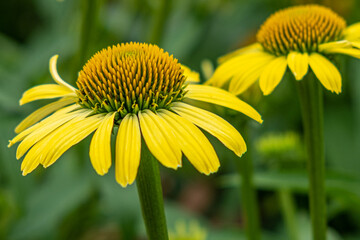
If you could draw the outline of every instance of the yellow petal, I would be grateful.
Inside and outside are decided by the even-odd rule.
[[[219,66],[218,66],[213,75],[206,83],[208,85],[212,85],[220,87],[222,86],[233,77],[236,75],[240,75],[246,72],[247,68],[256,68],[256,66],[262,65],[264,61],[270,61],[268,60],[275,57],[265,52],[259,51],[261,52],[251,52],[242,54],[234,57],[225,62]]]
[[[49,65],[49,69],[52,76],[55,82],[56,82],[60,85],[67,88],[73,92],[75,92],[75,88],[70,85],[63,80],[59,75],[57,71],[57,66],[56,68],[57,63],[58,55],[54,55],[54,56],[50,58]]]
[[[360,36],[360,22],[358,23],[356,23],[349,26],[343,31],[344,36],[346,40],[350,40],[351,41],[355,40],[359,40]]]
[[[47,167],[54,163],[61,155],[71,147],[79,142],[94,131],[99,125],[103,119],[103,116],[95,115],[85,118],[93,111],[88,111],[82,113],[77,117],[69,121],[63,125],[58,128],[50,134],[49,134],[33,146],[26,155],[22,163],[21,168],[24,176],[34,170],[40,162],[44,167]]]
[[[140,124],[141,132],[144,138],[146,144],[149,150],[155,158],[159,160],[165,167],[176,169],[181,165],[181,151],[179,147],[175,142],[171,142],[175,137],[169,137],[169,135],[173,134],[166,123],[164,124],[164,120],[156,115],[156,114],[149,110],[145,110],[138,113]]]
[[[76,102],[76,98],[74,97],[64,97],[66,98],[61,98],[60,100],[53,102],[42,107],[32,113],[19,123],[15,129],[15,132],[18,133],[24,130],[39,121],[53,112],[63,107],[72,103]]]
[[[351,42],[351,46],[352,46],[356,48],[360,49],[360,41],[353,41]]]
[[[50,122],[46,124],[42,124],[42,126],[41,127],[24,138],[22,142],[19,145],[17,149],[16,156],[17,159],[21,158],[31,147],[42,139],[46,136],[65,123],[78,116],[85,112],[84,110],[77,110],[79,111],[69,113],[65,113],[61,115],[57,115],[57,118]]]
[[[309,57],[307,53],[294,52],[290,52],[287,57],[287,63],[294,76],[296,80],[301,80],[307,74],[308,70],[309,61],[308,58]]]
[[[68,96],[72,96],[76,97],[76,95],[74,92],[63,86],[55,84],[44,84],[42,85],[36,86],[32,88],[31,88],[24,92],[22,97],[20,100],[20,105],[22,105],[32,101],[43,99],[49,99]]]
[[[265,67],[274,59],[275,59],[275,56],[269,54],[265,54],[260,58],[255,59],[251,60],[248,60],[240,66],[238,66],[238,71],[231,80],[230,83],[229,87],[229,91],[235,95],[238,95],[242,93],[246,90],[257,80],[258,80]]]
[[[113,127],[114,122],[115,112],[113,113],[109,113],[105,116],[100,125],[94,134],[91,141],[89,154],[91,162],[94,168],[99,175],[103,175],[107,173],[111,165],[111,135]]]
[[[71,147],[76,144],[82,140],[90,134],[97,129],[101,122],[102,122],[105,116],[98,114],[92,116],[77,120],[74,119],[68,122],[54,131],[52,134],[48,135],[50,138],[48,139],[49,143],[49,146],[52,146],[52,150],[48,152],[47,157],[40,161],[45,168],[51,165],[66,151]],[[89,113],[85,113],[86,117]]]
[[[342,54],[357,58],[360,58],[360,49],[354,48],[331,48],[333,49],[329,49],[325,51],[324,52],[324,53],[331,54]]]
[[[176,135],[178,140],[177,143],[185,155],[192,164],[198,171],[207,175],[217,171],[220,165],[218,158],[214,149],[209,141],[201,131],[194,125],[189,121],[170,111],[162,109],[158,111],[158,116],[162,117],[168,124],[172,129],[173,133]]]
[[[141,149],[141,135],[140,130],[139,121],[137,116],[133,114],[128,114],[121,121],[117,135],[116,144],[116,149],[115,158],[116,156],[115,173],[117,182],[123,187],[125,187],[129,184],[131,184],[135,181],[140,161]]]
[[[326,52],[328,50],[335,48],[344,48],[351,47],[351,42],[347,40],[341,40],[339,41],[330,42],[326,43],[320,44],[318,48],[319,52]]]
[[[181,116],[188,120],[207,131],[213,135],[217,138],[228,148],[233,151],[236,155],[241,156],[246,150],[246,145],[244,140],[240,134],[233,126],[223,119],[215,114],[199,108],[180,102],[177,102],[170,108]]]
[[[184,74],[187,77],[186,80],[187,83],[199,83],[200,81],[200,76],[198,72],[192,70],[188,67],[184,65],[181,65],[181,67],[184,71],[183,75]]]
[[[232,94],[222,89],[210,86],[198,85],[193,84],[187,86],[186,89],[188,91],[185,96],[186,97],[195,100],[207,102],[223,106],[241,112],[246,115],[261,123],[262,121],[260,114],[253,108],[249,105]]]
[[[337,93],[337,94],[341,92],[341,76],[338,70],[328,59],[321,55],[317,53],[312,53],[309,57],[309,63],[311,68],[316,76],[325,88],[333,92]]]
[[[287,66],[287,61],[285,57],[281,56],[282,57],[278,57],[270,62],[264,69],[261,75],[260,76],[259,82],[261,90],[262,90],[264,95],[266,95],[270,94],[279,83],[283,77],[285,73]]]
[[[42,126],[57,120],[59,116],[65,113],[70,112],[80,107],[78,106],[80,105],[74,104],[59,110],[50,116],[46,118],[40,122],[28,128],[21,132],[11,140],[10,139],[8,147],[10,147],[17,142],[22,140],[23,139],[28,135],[34,131],[35,131],[42,127]]]
[[[220,64],[232,58],[241,54],[252,52],[255,52],[260,51],[263,49],[260,43],[255,43],[248,46],[238,49],[223,56],[218,59],[218,63]]]

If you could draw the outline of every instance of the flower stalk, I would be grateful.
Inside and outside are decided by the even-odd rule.
[[[168,240],[168,235],[163,199],[160,175],[158,164],[148,149],[144,141],[142,145],[141,157],[141,161],[138,172],[137,180],[136,180],[138,192],[142,210],[143,218],[146,228],[148,240]]]
[[[278,191],[278,195],[280,202],[287,230],[288,230],[289,238],[291,240],[298,240],[299,238],[299,234],[297,226],[296,215],[296,208],[294,202],[293,196],[291,191],[287,189],[281,189]]]
[[[304,131],[304,135],[307,152],[307,161],[310,185],[309,192],[309,197],[313,239],[318,240],[326,240],[326,206],[325,183],[325,167],[324,148],[323,125],[323,109],[322,90],[320,85],[312,73],[308,73],[303,80],[298,82],[298,89],[302,113]]]
[[[255,187],[253,181],[253,163],[251,153],[248,148],[248,150],[246,154],[236,161],[239,174],[241,178],[241,183],[240,185],[241,189],[241,193],[244,216],[246,223],[245,228],[246,226],[246,232],[248,240],[257,240],[261,239],[261,236],[258,212],[256,192]],[[247,129],[248,125],[244,128]]]

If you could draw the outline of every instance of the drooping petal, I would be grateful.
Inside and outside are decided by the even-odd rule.
[[[50,151],[48,155],[43,159],[41,163],[45,168],[51,165],[66,151],[71,147],[79,142],[89,135],[98,128],[100,124],[103,120],[104,116],[99,114],[84,118],[75,122],[70,123],[70,121],[65,124],[56,130],[57,132],[53,134],[50,134],[51,138],[49,145],[54,147],[54,150]],[[84,113],[86,117],[88,113]]]
[[[170,108],[181,116],[207,131],[213,135],[217,138],[228,148],[233,151],[236,155],[241,156],[246,150],[246,145],[244,140],[240,134],[233,126],[223,119],[215,114],[199,108],[180,102],[177,102]]]
[[[22,163],[21,168],[24,176],[32,171],[41,163],[45,168],[51,165],[66,151],[71,147],[76,144],[82,140],[94,131],[99,125],[103,119],[103,116],[95,115],[89,117],[85,117],[93,111],[88,111],[83,113],[79,116],[69,121],[63,125],[58,128],[50,134],[49,134],[36,144],[32,147],[26,155]]]
[[[69,113],[59,114],[57,115],[56,119],[55,119],[47,124],[42,124],[42,126],[35,131],[34,131],[23,139],[23,140],[19,145],[17,149],[16,156],[17,159],[21,158],[30,148],[42,139],[59,127],[72,119],[81,115],[87,110],[80,110],[73,112]]]
[[[113,113],[109,113],[105,116],[100,125],[94,134],[91,141],[89,154],[91,162],[94,168],[99,175],[103,175],[107,173],[111,165],[112,160],[111,153],[111,135],[113,127],[114,122],[115,112]]]
[[[357,58],[360,58],[360,49],[356,48],[332,48],[322,52],[329,54],[342,54]]]
[[[260,77],[259,81],[260,87],[264,95],[267,95],[271,93],[279,83],[283,77],[285,73],[287,66],[287,62],[286,57],[282,56],[278,57],[270,62],[264,69]]]
[[[219,87],[223,86],[227,82],[231,79],[232,82],[236,80],[231,78],[237,78],[236,82],[241,81],[245,79],[240,77],[247,74],[251,76],[251,74],[247,72],[250,68],[252,70],[251,73],[257,69],[261,68],[265,64],[270,61],[274,58],[274,56],[262,51],[254,52],[245,53],[230,59],[222,64],[215,70],[214,74],[206,83],[207,85],[211,85]],[[239,82],[242,84],[247,84],[246,83]],[[258,76],[254,79],[256,80]]]
[[[59,116],[65,113],[70,112],[80,107],[78,106],[80,105],[74,104],[64,108],[57,111],[53,114],[46,118],[40,122],[28,128],[21,132],[11,140],[10,139],[8,147],[10,147],[17,142],[22,140],[23,139],[28,135],[42,127],[42,126],[55,121],[59,118]]]
[[[145,142],[153,156],[157,159],[166,167],[176,169],[181,165],[181,151],[178,145],[170,140],[175,138],[167,136],[173,134],[166,123],[164,123],[163,119],[158,116],[150,110],[146,110],[139,112],[138,116],[139,116],[141,132],[144,138]]]
[[[187,77],[186,82],[187,83],[199,83],[200,81],[200,76],[198,72],[192,70],[188,67],[184,65],[181,65],[181,67],[184,71],[183,75],[184,74]]]
[[[49,64],[49,69],[52,76],[55,82],[56,82],[60,85],[67,88],[73,92],[75,92],[75,88],[70,85],[63,80],[59,75],[57,71],[57,67],[56,67],[58,56],[59,55],[55,55],[50,59]]]
[[[294,76],[296,80],[301,80],[307,74],[308,70],[309,61],[308,59],[309,57],[307,53],[295,52],[290,52],[287,57],[287,63]]]
[[[168,124],[172,129],[173,133],[177,136],[178,141],[177,141],[182,151],[195,168],[200,172],[209,175],[209,174],[217,171],[220,165],[218,158],[214,149],[209,141],[201,131],[194,125],[189,121],[170,111],[162,109],[158,111],[158,116],[162,117]]]
[[[128,114],[121,121],[117,135],[116,142],[116,151],[115,156],[116,160],[115,165],[115,172],[116,180],[122,187],[126,187],[128,184],[132,184],[135,181],[140,161],[141,151],[141,135],[138,117],[133,114]]]
[[[158,116],[150,110],[145,110],[138,113],[140,124],[141,131],[144,138],[145,142],[153,156],[161,162],[165,166],[169,168],[177,169],[181,164],[181,156],[182,156],[180,148],[176,142],[171,141],[175,138],[168,135],[173,135],[172,131],[164,121],[163,119]]]
[[[359,40],[360,38],[360,22],[353,24],[349,26],[343,31],[344,37],[345,39],[350,41]]]
[[[316,53],[311,53],[309,57],[309,64],[314,73],[319,80],[325,88],[333,92],[337,93],[337,94],[341,92],[341,76],[337,68],[326,58],[320,54]]]
[[[37,100],[44,99],[49,99],[68,96],[70,97],[72,96],[76,97],[76,94],[72,91],[65,87],[57,84],[45,84],[37,86],[31,88],[24,92],[22,97],[19,102],[20,102],[20,106],[21,105]]]
[[[260,43],[255,43],[248,46],[238,49],[223,56],[218,59],[218,63],[221,64],[228,60],[241,54],[247,53],[260,51],[263,49]]]
[[[354,48],[360,49],[360,40],[356,41],[352,41],[351,43],[351,46],[356,47]]]
[[[253,108],[248,104],[238,98],[232,94],[222,89],[210,86],[198,85],[188,85],[185,90],[189,90],[188,91],[185,96],[186,97],[195,100],[207,102],[223,106],[241,112],[246,115],[252,118],[260,123],[263,123],[260,114]]]
[[[352,46],[351,42],[347,40],[341,40],[339,41],[330,42],[324,43],[319,45],[318,50],[320,52],[326,52],[328,50],[335,48],[347,48]]]
[[[45,106],[38,109],[32,113],[19,123],[15,129],[15,133],[19,133],[39,121],[53,112],[63,107],[72,103],[76,102],[76,98],[74,97],[66,97],[59,99],[59,100],[46,105]]]
[[[276,57],[274,56],[266,53],[265,55],[260,58],[252,60],[245,61],[242,65],[238,67],[238,71],[237,72],[230,81],[229,90],[229,92],[233,93],[234,95],[238,95],[242,93],[248,89],[256,80],[258,80],[265,67]]]

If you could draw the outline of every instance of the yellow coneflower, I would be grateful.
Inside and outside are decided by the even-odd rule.
[[[73,87],[60,78],[56,70],[57,55],[50,58],[50,73],[57,84],[46,84],[33,87],[25,92],[20,101],[20,105],[36,100],[57,98],[61,98],[37,110],[22,121],[14,131],[19,134],[10,141],[9,146],[21,141],[17,149],[16,158],[20,158],[25,155],[21,167],[23,175],[27,175],[40,164],[46,168],[54,163],[63,153],[95,131],[90,144],[90,160],[97,173],[102,175],[107,173],[112,163],[111,148],[111,134],[118,127],[115,148],[115,169],[117,182],[124,187],[134,182],[140,162],[142,137],[152,155],[166,167],[176,169],[182,165],[182,152],[200,173],[209,174],[217,171],[220,164],[213,147],[205,136],[196,125],[218,138],[226,146],[240,157],[246,150],[246,145],[241,135],[227,122],[215,114],[186,103],[186,99],[198,100],[220,105],[239,111],[259,122],[262,121],[260,115],[250,106],[226,91],[210,86],[187,84],[184,68],[174,57],[155,45],[150,45],[143,43],[126,43],[106,48],[95,54],[85,65],[79,74],[76,84],[78,88]]]
[[[307,73],[309,65],[317,78],[325,88],[337,94],[341,92],[341,76],[335,65],[326,56],[333,54],[343,54],[358,58],[360,58],[360,22],[347,27],[344,19],[328,8],[317,5],[306,5],[286,8],[275,13],[268,18],[261,27],[257,34],[257,43],[238,50],[225,56],[219,60],[221,63],[208,83],[217,86],[222,86],[229,81],[229,91],[237,95],[242,93],[258,79],[262,91],[264,95],[270,94],[279,83],[286,71],[288,66],[296,80],[302,80]]]

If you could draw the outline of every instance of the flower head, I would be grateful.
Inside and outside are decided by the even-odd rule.
[[[186,103],[186,99],[190,99],[218,104],[239,111],[260,122],[262,121],[260,115],[250,106],[226,91],[213,87],[189,84],[183,66],[172,56],[157,46],[139,43],[126,43],[105,49],[97,53],[88,61],[79,74],[77,82],[78,90],[60,78],[56,69],[57,56],[50,58],[50,71],[56,83],[36,86],[26,91],[20,101],[21,105],[35,100],[57,98],[61,98],[37,110],[24,119],[14,130],[19,134],[9,142],[9,146],[20,141],[16,154],[18,159],[25,155],[21,168],[23,175],[30,173],[40,164],[46,167],[50,166],[67,150],[95,131],[91,141],[89,156],[96,173],[102,175],[107,173],[112,163],[111,148],[111,134],[117,129],[115,148],[115,167],[116,179],[123,187],[134,182],[140,162],[141,138],[143,138],[149,150],[164,166],[175,169],[182,165],[182,152],[197,170],[207,175],[218,170],[220,164],[214,149],[203,133],[195,125],[207,131],[216,137],[240,157],[246,150],[246,145],[240,134],[227,122],[215,114]],[[186,74],[197,76],[188,69]]]
[[[302,80],[307,73],[309,66],[315,75],[325,88],[336,93],[341,93],[341,76],[335,65],[326,57],[331,54],[343,54],[355,57],[360,59],[360,22],[348,27],[344,19],[328,8],[317,5],[306,5],[286,8],[275,13],[266,20],[257,33],[257,43],[238,50],[220,59],[221,63],[208,83],[217,86],[222,86],[230,80],[229,91],[237,95],[242,93],[259,78],[260,87],[265,96],[270,94],[279,83],[284,75],[288,66],[296,80]]]

